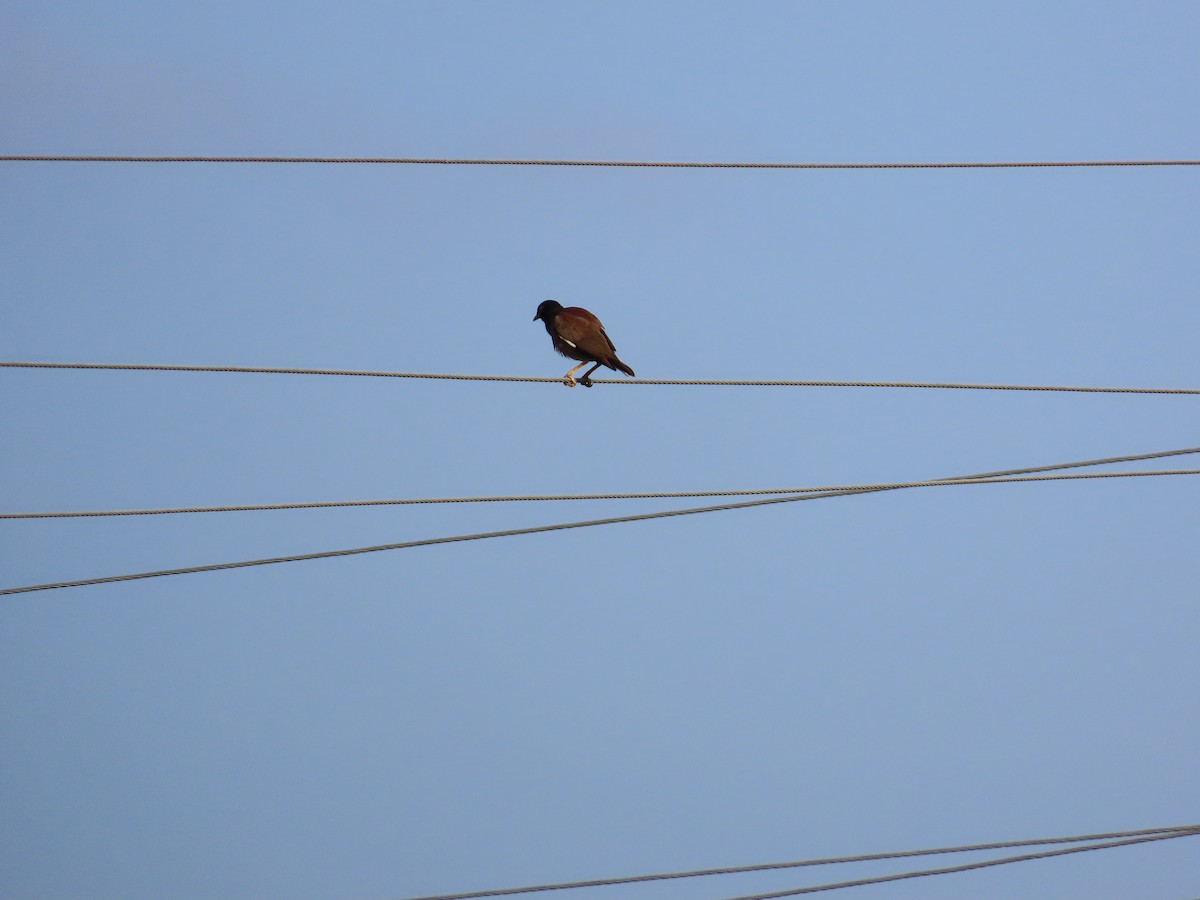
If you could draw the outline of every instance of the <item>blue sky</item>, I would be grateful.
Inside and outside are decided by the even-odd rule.
[[[14,897],[392,897],[602,876],[1195,822],[1200,558],[1192,478],[1146,478],[903,492],[10,597],[0,607],[0,893]],[[0,163],[1,359],[285,366],[558,376],[567,368],[532,313],[549,296],[600,314],[624,359],[644,377],[908,380],[1197,387],[1200,173],[1191,168],[889,171],[778,171]],[[248,154],[825,161],[1197,158],[1200,10],[1193,3],[489,3],[0,3],[0,154]],[[919,479],[1200,445],[1195,397],[834,389],[628,387],[0,369],[4,510],[88,509],[415,496],[746,488]],[[653,500],[273,512],[132,519],[0,521],[0,587],[306,552],[671,508]],[[861,890],[883,898],[1013,896],[1177,898],[1195,892],[1195,845],[1185,840]],[[656,885],[622,897],[721,897],[851,877],[862,870]]]

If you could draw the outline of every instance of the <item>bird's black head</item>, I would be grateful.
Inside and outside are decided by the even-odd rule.
[[[541,319],[547,323],[565,308],[560,303],[554,300],[545,300],[539,306],[533,321]]]

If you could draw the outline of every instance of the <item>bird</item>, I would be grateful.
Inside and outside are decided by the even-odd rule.
[[[563,376],[563,383],[570,388],[576,385],[574,373],[589,363],[595,363],[577,382],[590,388],[593,384],[589,375],[602,365],[614,370],[619,370],[632,377],[636,377],[634,371],[617,357],[615,347],[598,318],[588,310],[578,307],[564,307],[556,300],[545,300],[538,307],[533,321],[542,320],[552,340],[554,349],[562,355],[581,362]]]

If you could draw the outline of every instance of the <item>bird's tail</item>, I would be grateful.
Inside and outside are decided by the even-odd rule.
[[[610,358],[611,368],[618,369],[630,377],[636,377],[634,370],[620,360],[615,355]]]

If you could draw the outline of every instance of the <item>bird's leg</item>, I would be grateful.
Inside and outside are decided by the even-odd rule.
[[[576,381],[573,375],[575,372],[587,365],[587,361],[580,363],[567,372],[563,379],[564,384],[569,387],[573,387],[576,385]]]
[[[593,386],[593,383],[590,377],[591,373],[593,372],[603,364],[597,362],[593,367],[586,372],[579,380],[580,383],[589,388]]]

